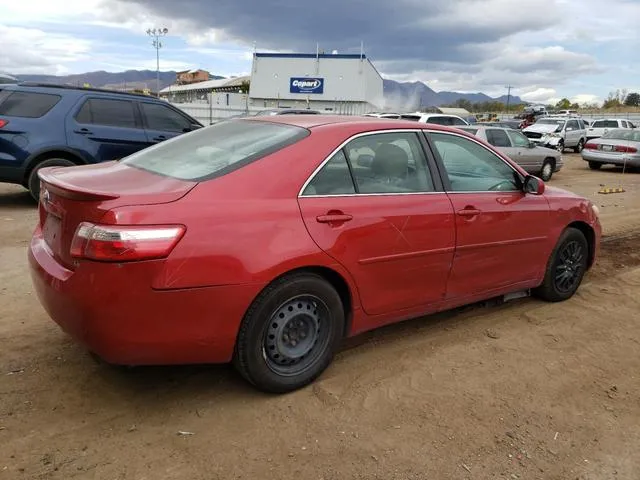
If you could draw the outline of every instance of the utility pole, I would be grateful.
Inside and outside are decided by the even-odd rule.
[[[510,94],[513,87],[510,85],[509,85],[505,87],[508,91],[507,98],[507,104],[506,109],[507,107],[507,113],[509,113],[510,105]]]
[[[157,97],[159,98],[160,89],[159,62],[159,51],[162,46],[160,39],[160,37],[164,36],[168,33],[168,28],[156,28],[146,30],[147,35],[153,38],[152,44],[156,51],[156,81]]]

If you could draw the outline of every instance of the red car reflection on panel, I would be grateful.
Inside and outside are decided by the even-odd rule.
[[[55,323],[107,362],[132,365],[234,362],[243,376],[262,391],[288,392],[312,382],[329,364],[342,338],[391,323],[518,291],[530,290],[547,301],[561,301],[572,297],[595,258],[601,234],[597,208],[588,201],[563,190],[547,187],[481,140],[453,128],[395,120],[315,115],[235,119],[222,122],[145,149],[120,161],[96,165],[41,170],[40,220],[28,251],[32,276],[40,301]]]

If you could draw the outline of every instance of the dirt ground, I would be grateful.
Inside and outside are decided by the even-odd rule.
[[[386,479],[638,479],[640,468],[640,249],[640,174],[615,170],[589,171],[577,155],[565,154],[567,166],[549,182],[593,198],[600,207],[606,236],[600,260],[575,299],[554,306],[527,298],[499,306],[473,308],[407,322],[349,340],[328,371],[312,386],[285,396],[268,396],[252,390],[227,366],[118,369],[98,364],[49,320],[32,291],[24,256],[37,213],[22,188],[0,184],[0,479],[24,479],[302,479],[375,478]],[[626,194],[597,195],[600,185],[625,187]]]

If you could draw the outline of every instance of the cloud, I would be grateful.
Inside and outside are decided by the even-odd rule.
[[[91,49],[91,42],[68,35],[52,34],[39,29],[0,25],[0,36],[3,40],[2,45],[2,55],[0,55],[0,71],[6,71],[15,74],[29,73],[52,74],[66,74],[73,63],[87,58]]]

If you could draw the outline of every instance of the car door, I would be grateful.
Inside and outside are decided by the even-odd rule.
[[[513,146],[518,152],[516,162],[528,172],[531,173],[536,173],[540,172],[544,158],[541,149],[534,145],[532,143],[526,136],[518,131],[507,131],[507,133]]]
[[[168,105],[164,105],[156,102],[139,102],[147,138],[147,142],[151,145],[190,131],[195,127],[188,117],[187,117]]]
[[[456,249],[447,290],[447,298],[463,298],[481,296],[518,287],[529,288],[543,273],[547,259],[548,230],[550,223],[549,205],[543,196],[525,194],[522,189],[520,175],[505,161],[480,143],[453,133],[431,132],[427,134],[442,171],[446,173],[444,181],[456,215]]]
[[[455,220],[450,200],[442,189],[439,178],[434,176],[435,164],[425,156],[424,139],[418,131],[394,131],[379,133],[369,133],[356,136],[335,152],[316,174],[310,178],[299,197],[299,205],[308,231],[318,246],[350,272],[356,282],[364,311],[371,315],[383,314],[440,301],[444,298],[455,245]]]
[[[579,124],[577,120],[570,120],[566,122],[565,131],[565,146],[570,147],[576,146],[579,142],[581,135],[579,128]]]
[[[146,135],[136,111],[134,102],[127,99],[121,99],[97,97],[85,97],[85,99],[77,104],[75,108],[71,110],[66,119],[67,142],[69,147],[79,151],[98,162],[121,159],[146,147],[147,143]]]

